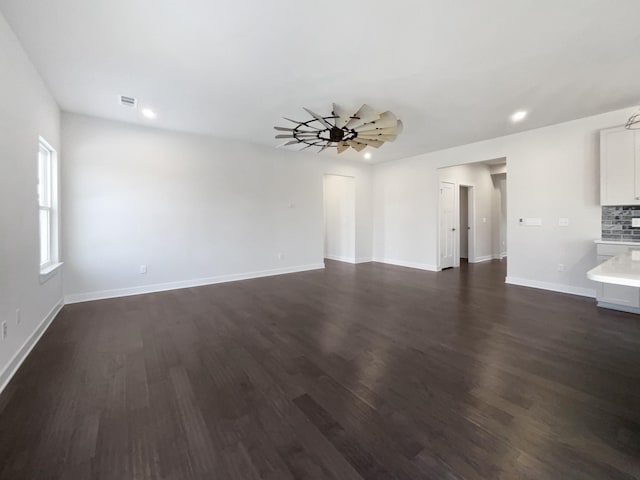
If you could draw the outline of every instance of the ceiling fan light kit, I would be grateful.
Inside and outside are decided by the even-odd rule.
[[[284,117],[284,119],[295,124],[295,127],[274,127],[276,131],[285,132],[275,136],[276,139],[287,139],[281,146],[297,144],[303,144],[303,149],[319,146],[319,153],[330,147],[336,147],[339,154],[351,148],[359,152],[369,146],[378,148],[388,141],[394,141],[402,131],[403,127],[402,122],[390,111],[379,113],[371,107],[365,104],[356,112],[352,114],[347,110],[334,103],[332,111],[330,116],[321,116],[306,108],[303,109],[313,118],[306,121],[298,121]]]

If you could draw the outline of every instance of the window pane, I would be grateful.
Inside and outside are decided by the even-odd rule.
[[[43,155],[42,148],[40,148],[38,159],[38,193],[39,205],[43,206],[43,201],[45,197],[44,192],[44,187],[45,185],[43,173],[44,163],[44,159]]]
[[[42,265],[47,263],[51,260],[50,257],[50,214],[49,210],[45,209],[40,209],[40,221],[39,219],[40,227],[40,264]]]

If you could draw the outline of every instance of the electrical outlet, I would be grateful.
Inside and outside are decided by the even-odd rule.
[[[147,272],[147,265],[145,264],[139,266],[139,273],[142,274],[146,274]]]
[[[567,218],[559,218],[558,223],[559,226],[569,226],[569,219]]]
[[[16,311],[16,325],[20,325],[21,321],[21,312],[19,308],[17,308]]]
[[[557,267],[557,271],[560,272],[564,272],[565,270],[565,265],[563,264],[558,264]]]
[[[6,321],[3,321],[1,330],[2,332],[2,340],[6,339],[6,338],[8,334],[8,326]]]

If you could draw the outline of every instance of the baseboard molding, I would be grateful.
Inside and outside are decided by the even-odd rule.
[[[65,304],[70,304],[98,300],[151,293],[194,287],[237,281],[271,276],[315,270],[324,268],[324,263],[297,266],[235,274],[173,282],[118,289],[65,295]]]
[[[506,257],[506,254],[502,255],[502,254],[498,255],[488,255],[484,256],[476,257],[473,262],[468,262],[471,263],[480,263],[493,260],[500,260]]]
[[[596,297],[596,290],[582,287],[577,287],[549,282],[545,282],[515,277],[511,277],[507,276],[505,282],[508,284],[521,286],[569,294],[592,298]]]
[[[356,264],[365,263],[369,263],[373,261],[374,260],[370,257],[363,257],[361,258],[356,258],[355,261]]]
[[[472,262],[470,261],[469,263],[480,263],[488,261],[490,261],[496,258],[492,255],[485,255],[487,256],[483,256],[475,257],[473,261]]]
[[[333,255],[325,255],[324,259],[334,260],[332,261],[337,261],[354,264],[356,263],[356,259],[353,257],[345,257]]]
[[[374,262],[383,263],[392,265],[405,267],[423,270],[436,272],[441,270],[436,265],[417,263],[391,259],[381,258],[377,258],[375,257],[371,260]]]
[[[0,394],[4,390],[19,368],[50,325],[53,321],[64,305],[62,301],[50,311],[11,359],[0,375]]]

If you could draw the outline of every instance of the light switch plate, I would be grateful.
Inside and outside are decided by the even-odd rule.
[[[632,220],[632,226],[633,228],[637,228],[640,227],[640,217],[633,217]]]
[[[542,219],[540,218],[525,218],[524,224],[527,226],[541,226],[542,224]]]

